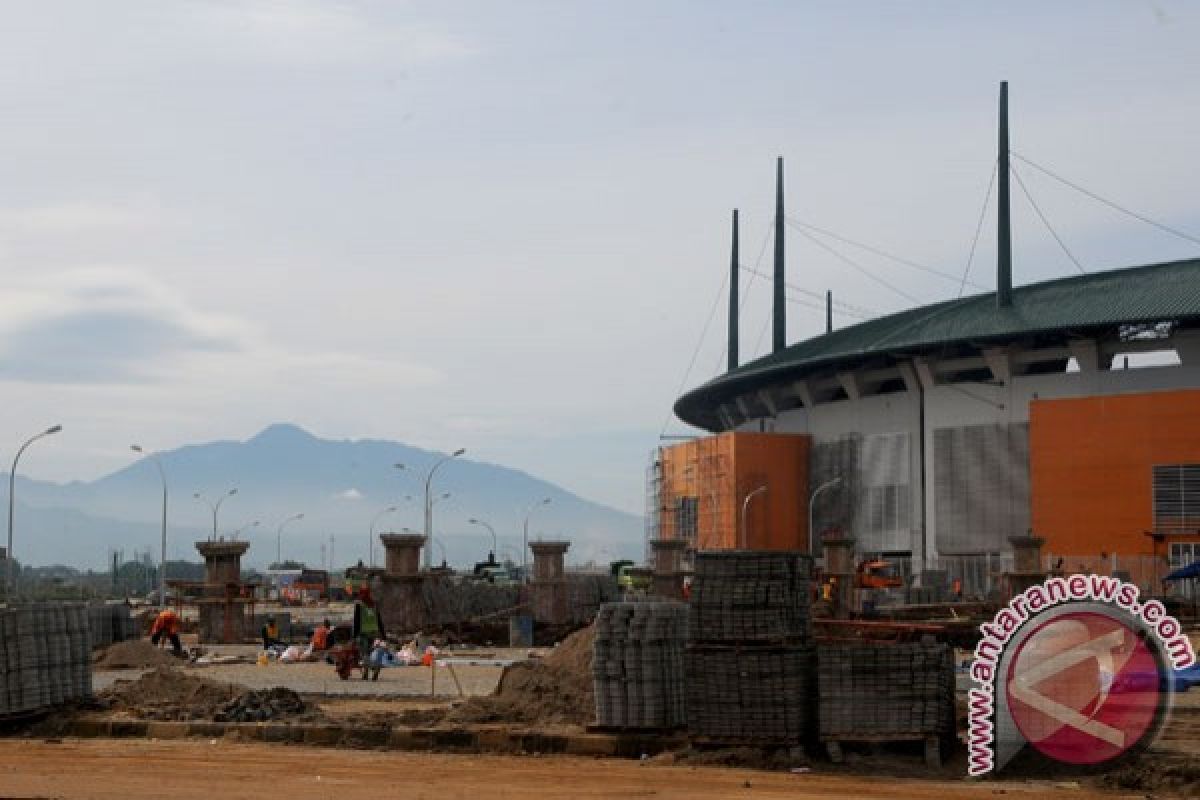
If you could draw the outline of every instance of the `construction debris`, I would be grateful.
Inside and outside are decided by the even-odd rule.
[[[159,667],[132,681],[119,681],[110,688],[98,694],[98,700],[112,709],[126,712],[140,718],[159,720],[187,720],[210,719],[239,693],[232,685],[219,683],[171,668]]]
[[[228,703],[212,716],[215,722],[259,722],[276,720],[303,715],[310,711],[309,706],[292,690],[280,687],[267,690],[255,691],[247,691]]]
[[[274,720],[309,714],[312,710],[293,690],[279,687],[267,690],[247,690],[228,684],[223,684],[178,670],[159,667],[143,675],[135,681],[118,681],[112,688],[100,693],[98,699],[110,708],[144,719],[161,720],[210,720],[220,722],[252,722]]]

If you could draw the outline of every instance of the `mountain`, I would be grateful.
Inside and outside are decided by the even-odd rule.
[[[212,534],[212,507],[193,495],[199,493],[213,503],[235,487],[238,493],[223,499],[218,516],[219,535],[230,536],[234,529],[261,521],[240,536],[252,543],[245,563],[259,567],[274,560],[278,537],[283,557],[319,564],[332,535],[336,566],[366,561],[371,522],[388,506],[399,510],[379,517],[375,532],[423,529],[424,483],[429,468],[445,455],[385,440],[322,440],[293,425],[276,423],[245,442],[223,441],[188,446],[158,454],[168,481],[168,558],[198,559],[192,543]],[[575,563],[641,556],[643,537],[643,519],[584,499],[553,484],[514,469],[464,458],[450,459],[438,469],[433,484],[433,496],[450,493],[434,506],[434,532],[450,563],[461,566],[483,559],[491,548],[491,536],[484,527],[467,522],[476,517],[495,527],[501,553],[520,560],[523,521],[527,510],[548,496],[551,503],[537,506],[530,517],[529,538],[564,538],[572,542],[567,561]],[[162,481],[149,458],[94,481],[59,484],[17,477],[14,551],[18,560],[33,564],[102,565],[112,549],[149,550],[158,559]],[[305,518],[289,522],[279,538],[280,523],[301,512]],[[375,561],[382,563],[382,552],[375,537]],[[435,544],[434,554],[440,562],[442,550]],[[7,503],[6,480],[1,498]]]

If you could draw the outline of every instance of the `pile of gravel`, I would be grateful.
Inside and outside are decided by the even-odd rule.
[[[306,714],[311,710],[297,693],[289,689],[278,687],[267,690],[247,691],[228,703],[213,715],[213,720],[217,722],[257,722],[277,720]]]

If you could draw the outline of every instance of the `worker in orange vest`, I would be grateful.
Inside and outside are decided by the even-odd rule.
[[[331,630],[330,622],[324,619],[323,623],[315,628],[311,640],[311,651],[318,652],[328,649],[329,643],[329,637]]]
[[[171,609],[164,609],[156,617],[151,630],[151,641],[156,647],[164,637],[171,643],[174,655],[180,657],[184,655],[179,635],[182,625],[182,621],[178,614]]]

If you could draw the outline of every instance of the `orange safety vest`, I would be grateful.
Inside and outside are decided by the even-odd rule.
[[[168,635],[178,634],[181,620],[175,612],[169,609],[161,612],[156,618],[151,630],[151,634],[164,633]]]
[[[313,650],[324,650],[327,649],[329,629],[323,626],[319,626],[314,630],[311,643]]]

